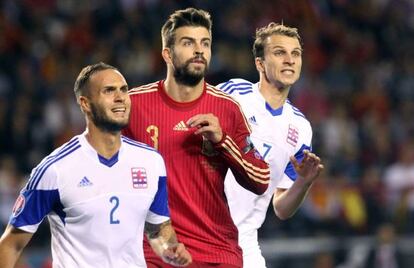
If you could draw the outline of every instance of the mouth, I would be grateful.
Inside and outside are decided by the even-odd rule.
[[[206,65],[206,60],[202,58],[196,58],[194,59],[193,59],[189,62],[193,63]]]
[[[116,114],[124,114],[126,111],[127,110],[126,107],[118,107],[111,109],[112,112]]]
[[[296,72],[292,69],[283,69],[280,71],[284,74],[291,75],[295,73]]]

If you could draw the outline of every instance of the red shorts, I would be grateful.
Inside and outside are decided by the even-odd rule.
[[[237,266],[229,264],[212,263],[198,262],[193,261],[190,265],[186,266],[186,268],[242,268]],[[154,259],[156,258],[152,258],[151,260],[146,259],[147,268],[176,268],[178,267],[174,266],[164,263],[160,258]]]

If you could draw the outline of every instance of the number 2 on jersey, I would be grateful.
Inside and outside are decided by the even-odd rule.
[[[110,224],[120,224],[120,220],[116,219],[114,219],[114,214],[117,209],[119,205],[119,198],[116,196],[112,196],[109,201],[111,202],[109,203],[114,203],[114,205],[112,209],[111,208],[110,217]]]

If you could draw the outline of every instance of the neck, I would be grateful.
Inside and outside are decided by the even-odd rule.
[[[170,97],[174,100],[178,102],[190,102],[195,100],[201,96],[203,92],[204,88],[204,79],[201,80],[198,84],[194,86],[190,86],[181,84],[178,84],[176,80],[174,79],[173,75],[168,73],[166,79],[164,83],[164,87],[167,94]]]
[[[120,131],[112,133],[110,132],[105,132],[99,129],[94,125],[90,123],[87,123],[86,138],[90,145],[96,150],[98,154],[108,159],[110,158],[118,152],[121,145],[121,141],[120,136],[121,135]]]
[[[283,106],[288,96],[290,89],[290,87],[278,87],[274,85],[269,83],[270,82],[265,79],[260,79],[259,84],[259,90],[262,95],[265,99],[268,104],[274,109],[277,109]]]

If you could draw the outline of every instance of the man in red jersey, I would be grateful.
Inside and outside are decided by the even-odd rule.
[[[269,180],[269,168],[254,148],[249,138],[250,129],[238,103],[230,97],[206,83],[204,79],[211,57],[211,16],[205,11],[192,8],[177,11],[171,15],[162,28],[162,40],[163,44],[162,55],[167,65],[167,79],[130,90],[132,105],[130,124],[123,133],[132,138],[149,144],[157,148],[165,160],[168,176],[168,199],[172,224],[176,231],[178,239],[185,244],[193,259],[193,263],[188,267],[206,267],[227,268],[242,267],[242,253],[237,240],[237,230],[231,218],[224,192],[224,180],[227,169],[231,169],[240,185],[257,194],[263,194],[267,188]],[[146,242],[146,259],[148,267],[168,267],[150,249]]]

